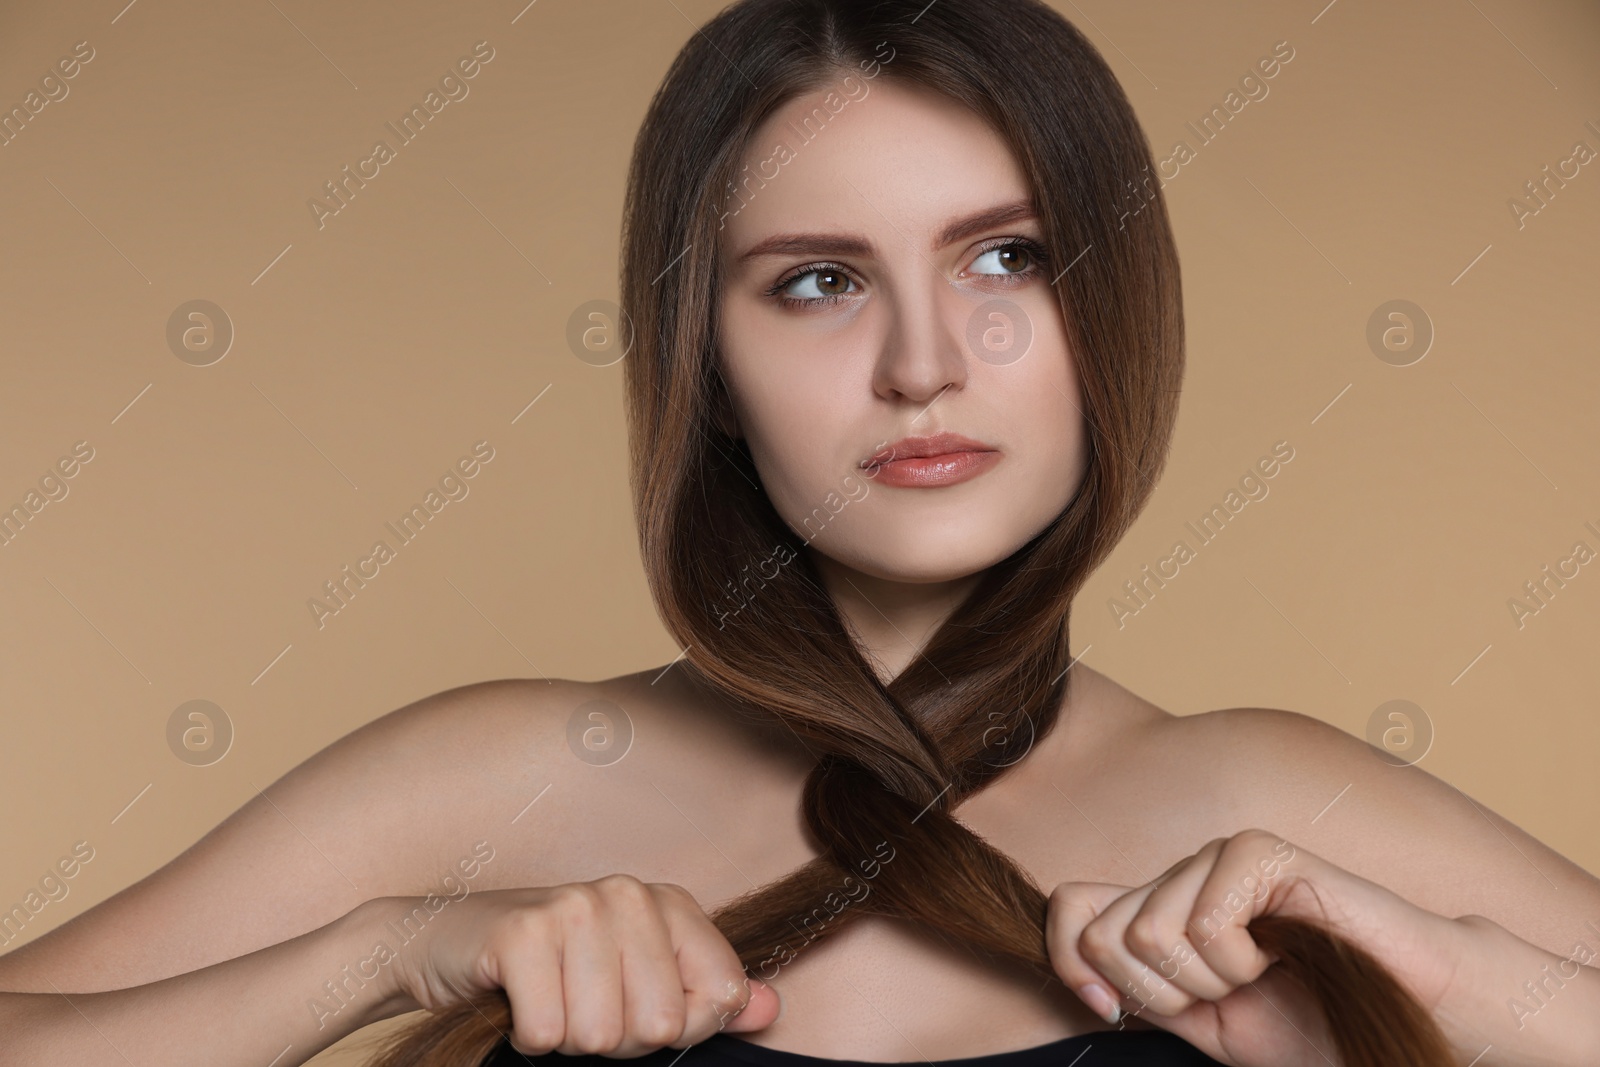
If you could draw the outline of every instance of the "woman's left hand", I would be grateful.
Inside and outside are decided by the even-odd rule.
[[[1463,924],[1422,908],[1265,830],[1247,830],[1228,838],[1215,839],[1141,888],[1088,882],[1061,883],[1051,895],[1047,927],[1048,946],[1055,972],[1098,1014],[1106,1017],[1111,1004],[1098,1004],[1083,988],[1093,983],[1121,995],[1119,1007],[1176,1034],[1216,1060],[1239,1067],[1323,1067],[1338,1060],[1320,1005],[1280,969],[1244,928],[1254,916],[1286,914],[1322,925],[1372,955],[1432,1014],[1447,991],[1466,944]]]

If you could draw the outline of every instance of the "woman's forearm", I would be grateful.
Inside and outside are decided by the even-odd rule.
[[[48,1062],[133,1067],[216,1067],[227,1064],[282,1067],[301,1063],[365,1025],[416,1008],[409,998],[397,995],[392,966],[373,961],[376,944],[396,941],[382,925],[383,916],[364,904],[331,923],[281,943],[201,969],[132,988],[85,993],[0,992],[0,1067]]]
[[[1573,953],[1563,957],[1528,942],[1480,915],[1456,920],[1467,925],[1474,950],[1465,956],[1440,1011],[1443,1020],[1457,1028],[1456,1048],[1478,1067],[1589,1067],[1600,1062],[1600,971],[1588,963],[1595,961],[1600,944],[1577,942]]]

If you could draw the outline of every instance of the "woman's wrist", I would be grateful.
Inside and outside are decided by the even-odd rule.
[[[362,991],[359,1007],[360,1027],[422,1008],[410,994],[404,981],[401,954],[406,947],[403,928],[395,925],[403,922],[409,909],[406,897],[379,897],[365,901],[350,911],[339,922],[345,927],[337,932],[337,939],[360,951],[363,974],[375,971],[370,980],[372,986]]]
[[[1600,971],[1590,965],[1598,959],[1594,948],[1579,940],[1566,957],[1529,943],[1492,920],[1478,915],[1464,915],[1451,920],[1460,935],[1456,974],[1434,1012],[1457,1050],[1477,1067],[1550,1067],[1600,1064]]]

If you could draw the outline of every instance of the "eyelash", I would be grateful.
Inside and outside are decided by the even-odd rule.
[[[795,281],[812,274],[827,271],[838,272],[859,283],[853,272],[841,264],[829,260],[804,265],[792,271],[764,294],[786,307],[816,307],[834,303],[852,294],[848,293],[826,294],[820,297],[792,297],[781,295],[783,290]],[[1015,278],[1016,282],[1004,281],[1002,285],[1020,284],[1038,272],[1043,264],[1048,263],[1048,253],[1039,242],[1023,237],[1002,238],[978,251],[977,257],[999,249],[1020,247],[1027,251],[1032,261],[1026,270],[1004,274],[988,274],[979,276],[994,279]]]

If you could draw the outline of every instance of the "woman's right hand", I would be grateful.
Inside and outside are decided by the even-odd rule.
[[[619,873],[591,881],[546,887],[479,891],[448,902],[388,964],[399,992],[423,1008],[440,1008],[494,989],[504,989],[512,1010],[511,1046],[523,1053],[602,1054],[631,1058],[662,1047],[687,1048],[719,1031],[744,1032],[765,1028],[777,1018],[781,1006],[776,990],[746,975],[735,951],[688,891],[674,884],[645,882]],[[421,899],[391,897],[371,902],[400,916]]]

